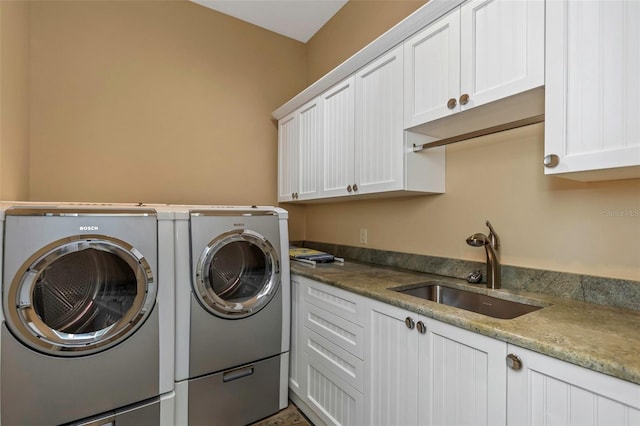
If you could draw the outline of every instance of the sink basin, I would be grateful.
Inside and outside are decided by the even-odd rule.
[[[426,282],[412,285],[390,288],[390,290],[446,305],[455,307],[485,315],[490,317],[502,319],[512,319],[531,312],[541,309],[543,307],[501,299],[494,297],[446,286],[438,282]]]

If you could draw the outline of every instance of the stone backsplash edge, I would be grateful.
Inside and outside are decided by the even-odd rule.
[[[640,281],[626,280],[512,266],[502,264],[502,288],[527,291],[593,303],[640,311]],[[290,244],[323,251],[345,259],[385,266],[464,279],[472,270],[481,269],[486,278],[485,263],[479,262],[366,248],[308,241],[297,241]]]

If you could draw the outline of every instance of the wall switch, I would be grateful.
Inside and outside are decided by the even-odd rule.
[[[368,240],[368,235],[367,228],[361,228],[360,231],[360,236],[359,240],[361,244],[367,244]]]

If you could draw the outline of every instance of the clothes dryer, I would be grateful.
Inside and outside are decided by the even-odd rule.
[[[175,225],[176,271],[176,423],[194,426],[215,424],[234,425],[247,424],[273,414],[287,405],[290,299],[287,212],[275,207],[192,207],[177,212]]]
[[[173,220],[160,224],[155,209],[101,205],[63,205],[55,206],[22,204],[5,210],[2,297],[3,320],[0,329],[0,421],[4,425],[46,425],[72,423],[161,425],[173,423],[174,386],[173,345]],[[165,259],[166,266],[160,267],[159,257]],[[161,334],[161,327],[170,329]]]

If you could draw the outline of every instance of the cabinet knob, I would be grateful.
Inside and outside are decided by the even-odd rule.
[[[520,357],[514,354],[508,354],[506,358],[506,362],[508,367],[516,371],[517,371],[521,370],[522,366],[522,361]]]
[[[406,317],[405,322],[406,327],[410,329],[413,329],[415,325],[415,324],[414,320],[410,317]]]
[[[346,189],[348,193],[351,193],[352,191],[352,186],[350,185],[348,185]]]
[[[354,183],[352,189],[353,187],[353,191],[356,192],[358,191],[358,185]]]
[[[467,94],[462,94],[459,99],[460,104],[462,105],[466,105],[468,103],[469,99],[469,95]]]
[[[419,333],[421,334],[425,334],[426,332],[426,326],[422,321],[418,321],[417,325],[416,323],[416,328]]]
[[[544,156],[544,166],[548,168],[552,168],[556,167],[559,163],[560,160],[558,155],[552,154]]]
[[[456,107],[457,103],[456,99],[454,98],[450,98],[447,103],[448,110],[449,109],[454,109]]]

